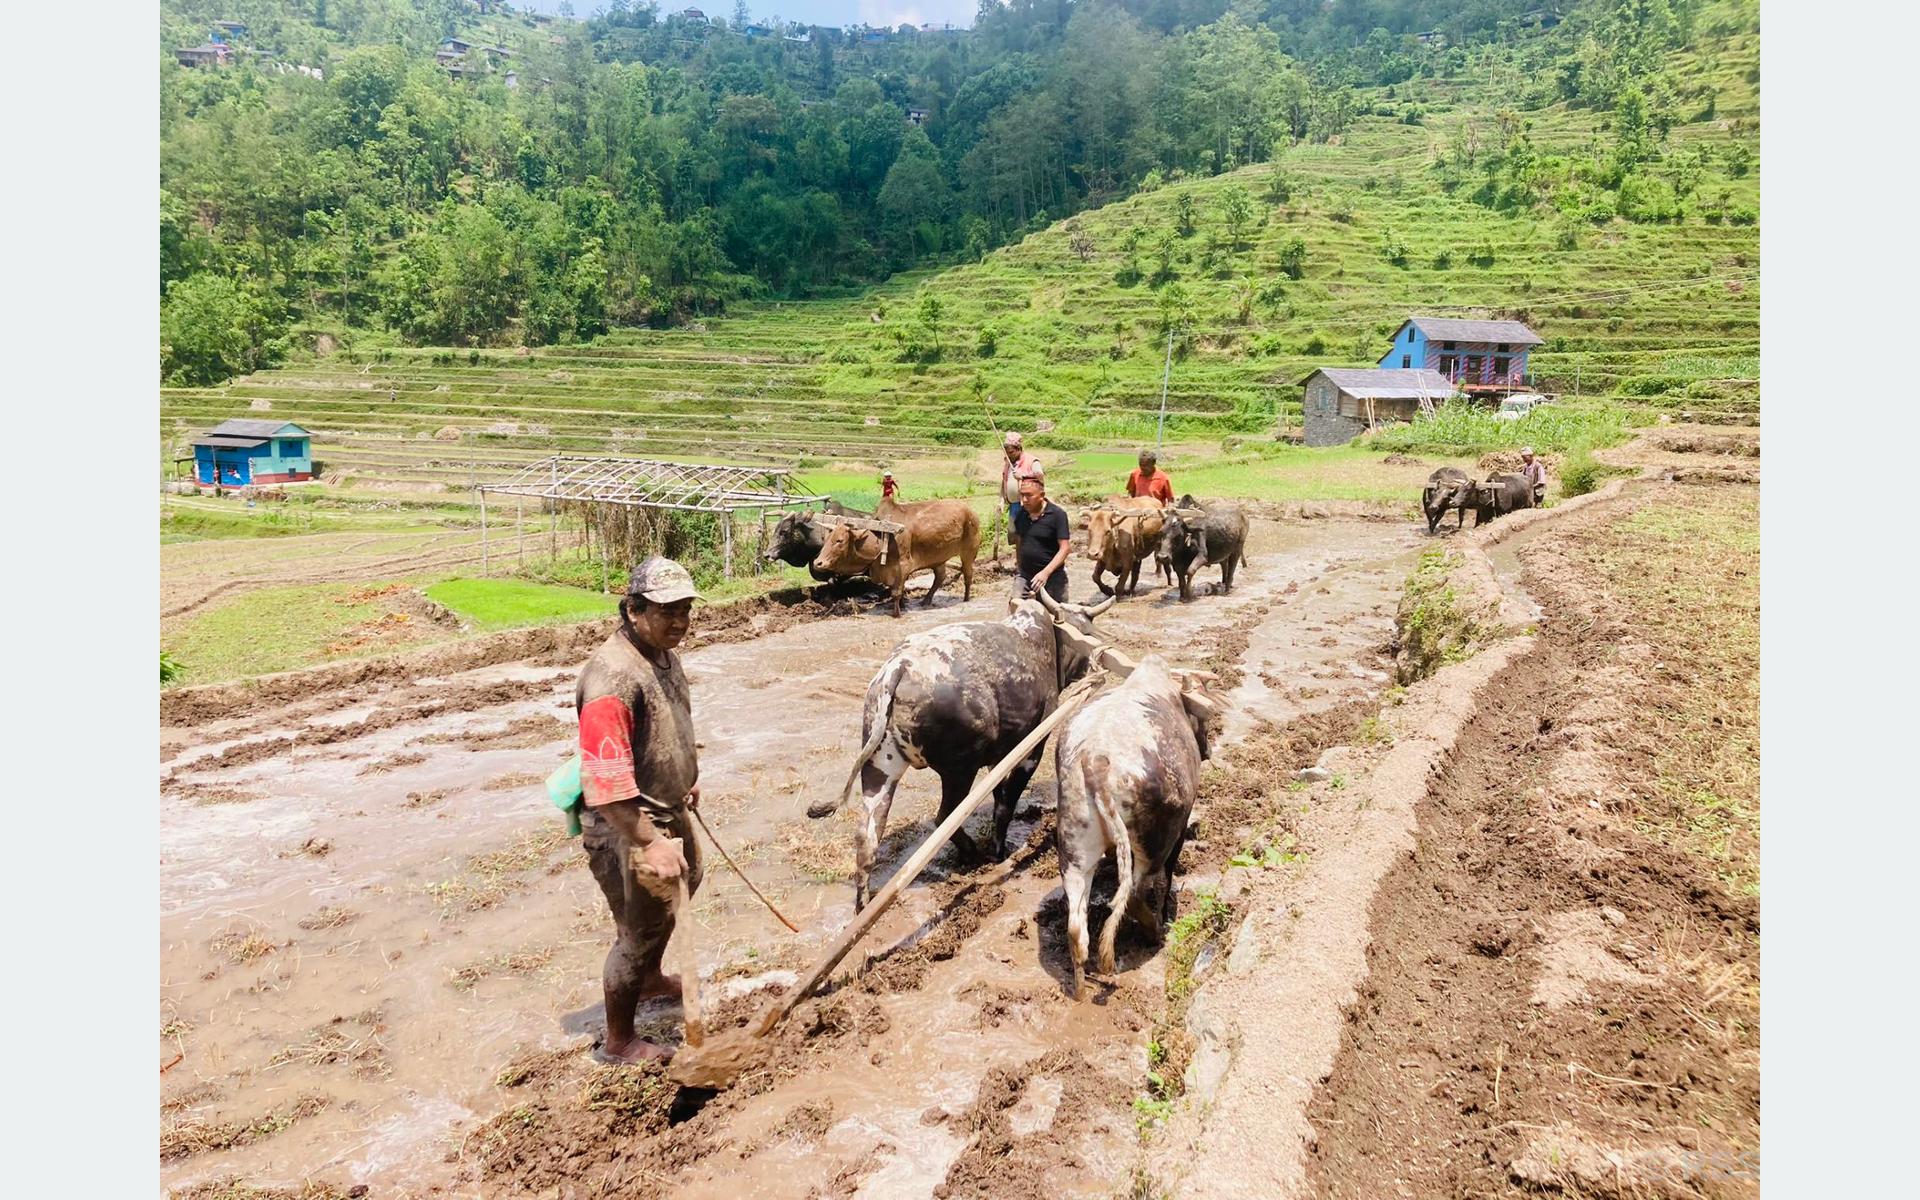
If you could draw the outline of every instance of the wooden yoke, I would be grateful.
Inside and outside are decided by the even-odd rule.
[[[1137,668],[1138,663],[1099,638],[1084,634],[1068,625],[1056,625],[1055,633],[1087,654],[1095,667],[1102,668],[1117,678],[1126,678]],[[1212,672],[1172,667],[1169,672],[1182,681],[1183,700],[1207,718],[1224,717],[1224,705],[1201,691],[1189,690],[1184,686],[1187,680],[1195,680],[1204,685],[1219,678]]]
[[[907,530],[904,524],[875,518],[836,514],[818,513],[811,516],[809,520],[824,526],[846,525],[852,528],[886,535],[885,545],[879,562],[883,564],[897,555],[897,536]]]

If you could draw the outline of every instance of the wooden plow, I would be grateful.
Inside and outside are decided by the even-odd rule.
[[[805,974],[747,1025],[695,1042],[691,1038],[669,1065],[669,1077],[683,1086],[712,1090],[725,1088],[756,1062],[763,1041],[833,970],[1009,774],[1109,678],[1126,678],[1139,664],[1101,640],[1056,623],[1055,632],[1088,652],[1093,665],[1088,674],[1061,694],[1054,710],[979,780],[942,823],[920,845]],[[1222,705],[1204,693],[1205,684],[1218,678],[1210,672],[1174,669],[1186,699],[1211,719],[1222,714]]]

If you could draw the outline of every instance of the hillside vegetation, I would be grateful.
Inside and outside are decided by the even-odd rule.
[[[1045,427],[1040,443],[1068,449],[1152,438],[1170,329],[1169,437],[1266,436],[1298,406],[1298,381],[1315,366],[1372,364],[1406,314],[1488,312],[1527,320],[1548,342],[1532,358],[1539,385],[1566,395],[1693,408],[1754,407],[1758,387],[1757,32],[1728,7],[1701,19],[1693,46],[1666,58],[1665,73],[1712,97],[1712,111],[1677,121],[1638,168],[1645,178],[1681,177],[1689,209],[1676,220],[1631,221],[1598,209],[1606,191],[1591,169],[1623,154],[1619,114],[1559,103],[1516,113],[1504,101],[1521,87],[1509,55],[1494,47],[1455,78],[1409,80],[1368,93],[1376,114],[1359,117],[1336,144],[1293,147],[1277,160],[1210,177],[1147,181],[1142,193],[1059,222],[961,267],[904,274],[848,299],[751,302],[678,329],[615,329],[587,344],[504,348],[409,347],[337,330],[342,349],[215,388],[165,388],[161,431],[166,442],[262,403],[317,432],[316,453],[332,472],[452,482],[553,450],[728,458],[889,460],[982,442],[995,429]],[[1500,194],[1517,179],[1537,197],[1524,205]]]

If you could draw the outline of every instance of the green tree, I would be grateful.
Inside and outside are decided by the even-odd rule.
[[[1238,184],[1231,184],[1220,190],[1219,197],[1222,219],[1228,235],[1229,246],[1236,250],[1240,247],[1243,235],[1254,214],[1253,199],[1246,189]]]
[[[1281,271],[1290,278],[1297,280],[1302,277],[1307,259],[1307,246],[1299,236],[1293,236],[1284,241],[1279,249],[1278,260]]]
[[[277,342],[282,332],[271,302],[230,279],[210,273],[201,273],[170,283],[162,300],[160,318],[162,375],[174,386],[205,387],[269,364],[285,348]]]

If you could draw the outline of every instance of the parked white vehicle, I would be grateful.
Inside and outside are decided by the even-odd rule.
[[[1539,407],[1547,405],[1551,402],[1547,397],[1535,394],[1517,394],[1506,398],[1502,401],[1495,417],[1503,421],[1518,421]]]

